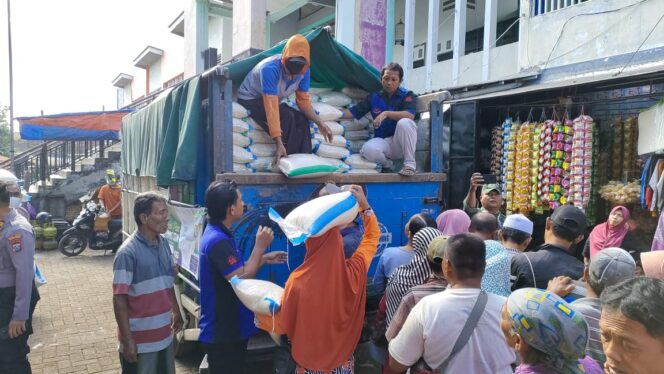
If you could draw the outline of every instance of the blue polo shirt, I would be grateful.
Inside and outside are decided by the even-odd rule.
[[[416,116],[416,95],[412,92],[400,86],[395,93],[390,97],[382,90],[376,93],[371,93],[366,99],[349,109],[355,118],[359,119],[371,112],[372,118],[375,118],[384,111],[407,111]],[[374,130],[374,137],[385,138],[392,137],[395,132],[397,121],[389,119],[385,119],[378,128]]]
[[[225,227],[208,223],[201,238],[200,247],[199,279],[201,312],[199,341],[209,344],[223,342],[230,342],[248,339],[258,331],[254,323],[254,314],[240,302],[230,284],[225,278],[229,274],[244,266],[243,254],[237,246],[231,232]]]

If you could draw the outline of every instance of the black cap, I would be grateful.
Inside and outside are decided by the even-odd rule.
[[[586,217],[583,211],[578,208],[571,205],[563,205],[554,210],[551,219],[554,223],[561,226],[576,236],[584,234],[586,226]]]

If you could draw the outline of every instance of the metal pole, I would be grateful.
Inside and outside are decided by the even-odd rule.
[[[14,147],[14,117],[13,94],[13,69],[12,48],[11,25],[11,11],[10,0],[7,0],[8,41],[9,69],[9,104],[10,116],[9,120],[10,134],[10,170],[14,173],[14,160],[15,156]]]

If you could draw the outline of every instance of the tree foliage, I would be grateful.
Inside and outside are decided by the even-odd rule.
[[[4,106],[0,106],[0,155],[10,157],[10,130],[8,120],[8,107]]]

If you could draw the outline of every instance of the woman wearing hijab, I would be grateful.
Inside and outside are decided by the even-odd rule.
[[[398,247],[390,247],[385,249],[381,255],[374,275],[373,282],[375,290],[381,293],[385,292],[386,283],[392,274],[397,268],[410,262],[413,256],[413,238],[420,230],[426,227],[436,228],[436,223],[429,214],[419,213],[411,217],[405,227],[405,232],[409,241],[404,246]]]
[[[592,230],[588,240],[586,242],[583,253],[584,257],[591,259],[597,253],[605,248],[614,247],[622,248],[629,252],[638,260],[638,253],[647,250],[638,236],[631,232],[630,221],[630,212],[625,206],[617,206],[612,209],[606,222],[599,224]]]
[[[503,308],[500,324],[508,344],[517,351],[522,363],[516,367],[515,374],[599,374],[603,372],[598,363],[590,357],[585,356],[585,350],[588,337],[588,328],[583,315],[575,311],[573,307],[558,296],[550,292],[533,288],[524,288],[516,291],[511,294]]]
[[[485,240],[486,250],[486,265],[484,274],[482,280],[481,287],[484,291],[505,297],[509,296],[511,292],[510,280],[511,262],[506,249],[500,242],[493,240]]]
[[[292,272],[286,283],[280,310],[274,317],[258,315],[259,327],[267,331],[286,335],[291,343],[291,354],[297,365],[296,373],[303,374],[322,372],[329,373],[354,373],[353,353],[360,337],[364,319],[366,296],[367,272],[380,238],[380,231],[377,220],[366,199],[361,187],[353,185],[351,189],[358,201],[361,216],[364,226],[364,237],[356,252],[348,260],[344,258],[343,243],[339,228],[333,228],[321,236],[309,238],[305,243],[306,251],[304,262]]]
[[[389,325],[400,303],[403,296],[414,286],[421,285],[431,276],[432,272],[428,263],[427,254],[428,247],[432,240],[437,237],[443,235],[438,229],[428,227],[419,231],[413,239],[413,247],[414,245],[413,257],[409,263],[398,268],[394,271],[388,282],[385,295],[387,309],[386,318],[387,327]]]
[[[463,210],[457,209],[451,209],[443,212],[437,217],[436,221],[438,229],[444,234],[442,235],[451,236],[468,232],[471,221],[470,217]]]

